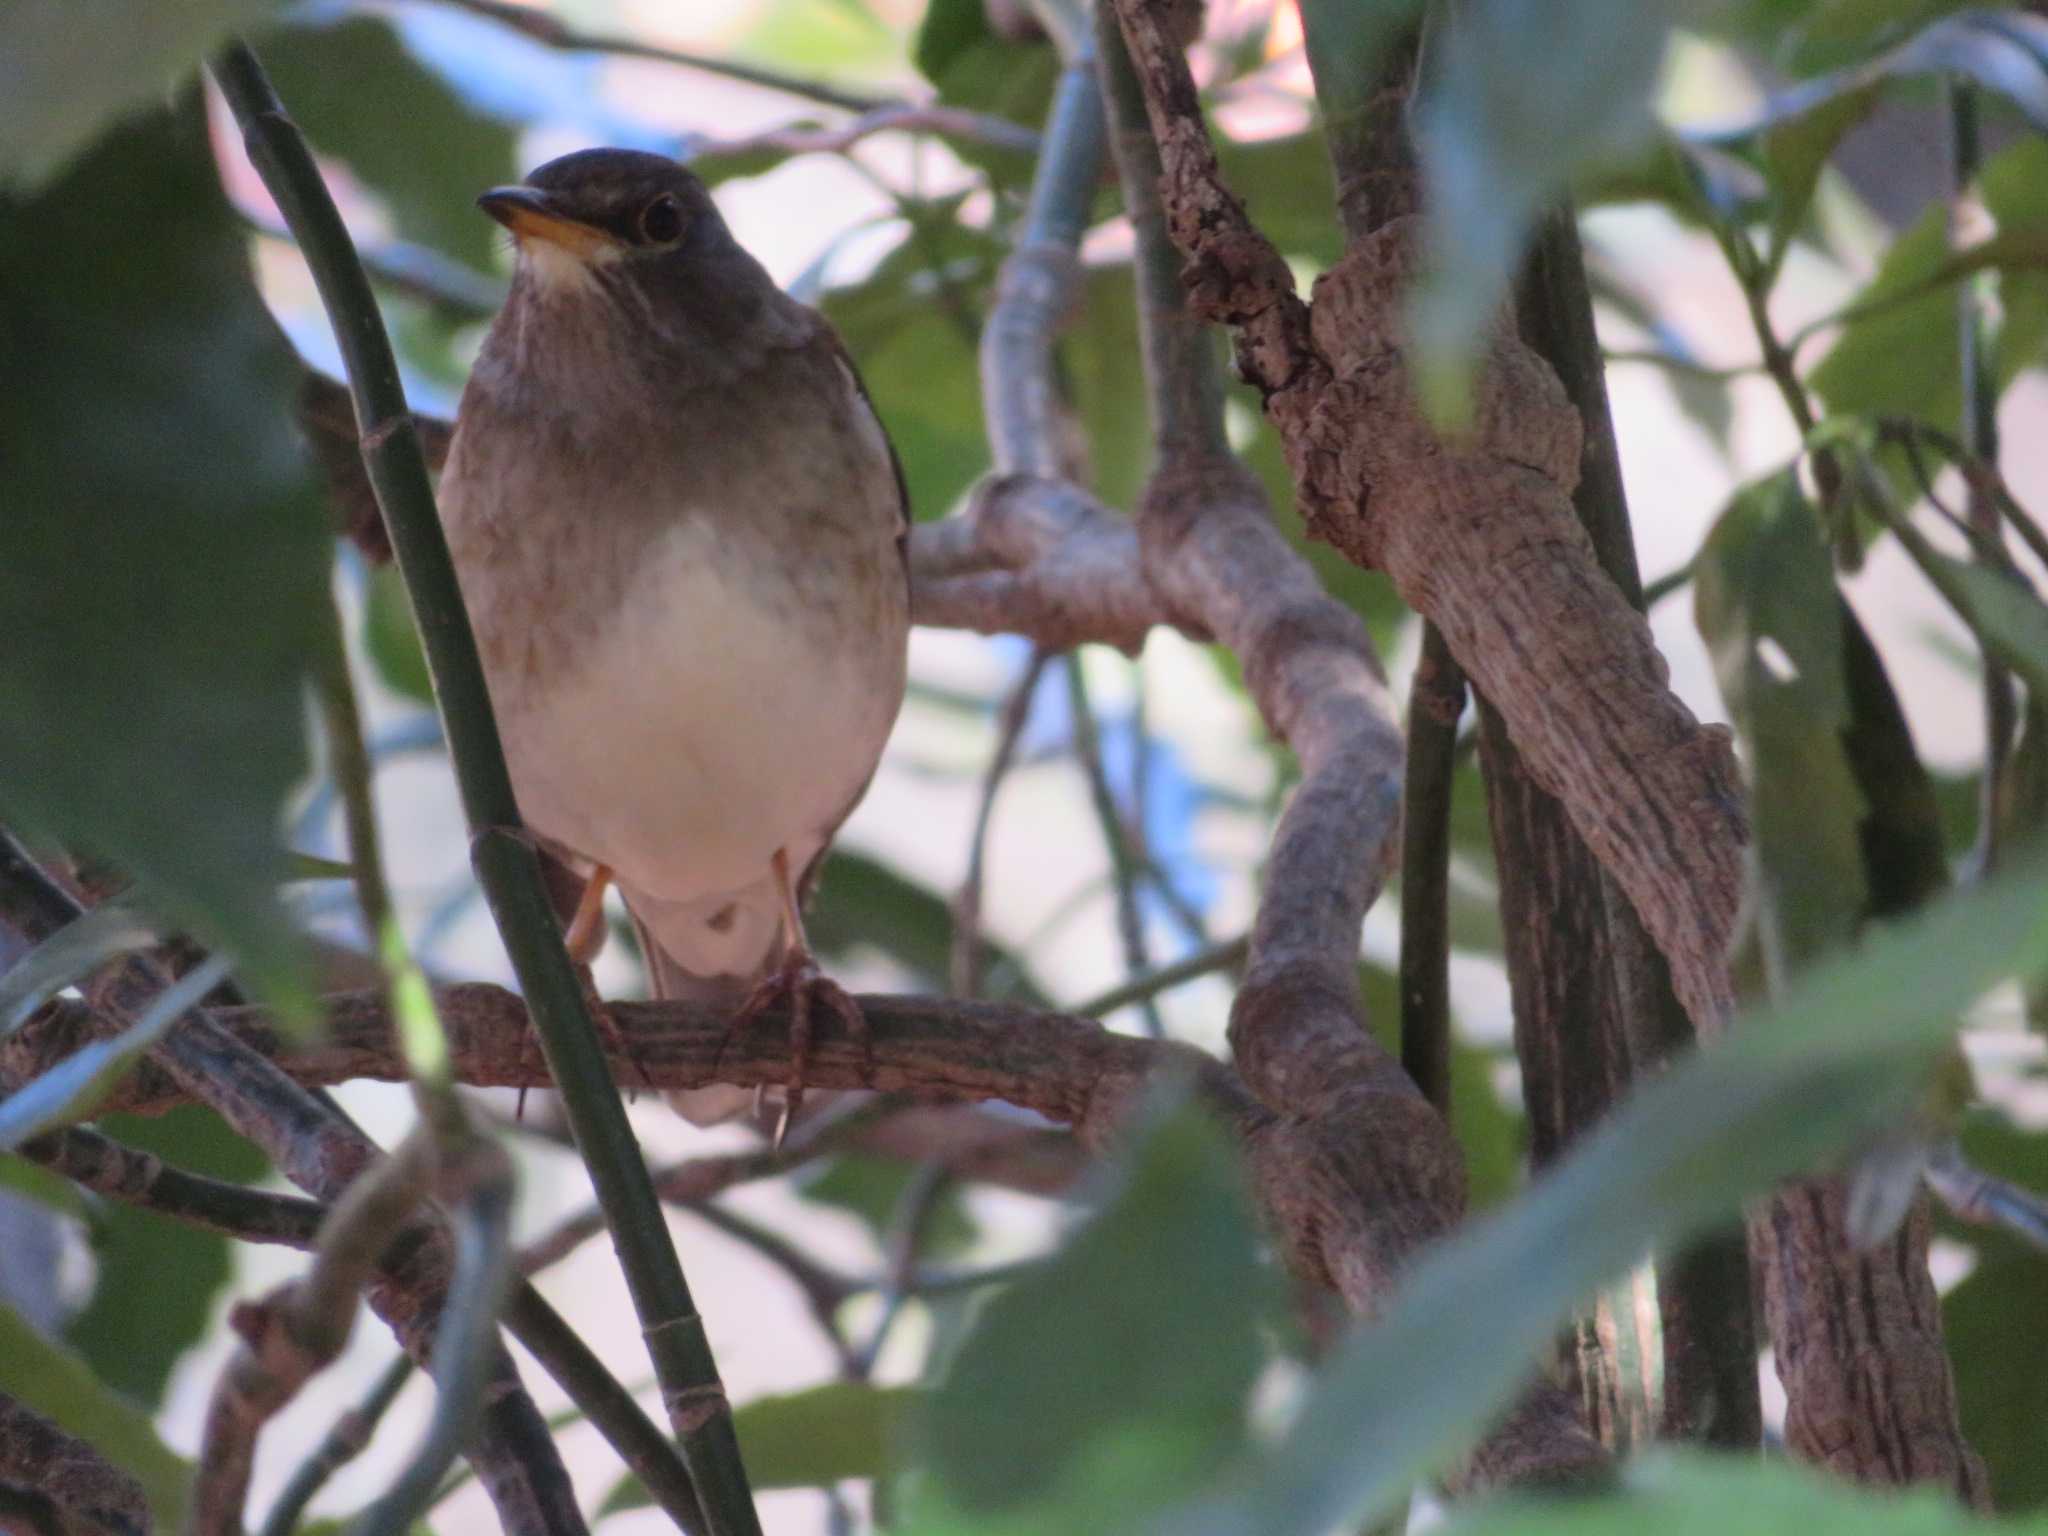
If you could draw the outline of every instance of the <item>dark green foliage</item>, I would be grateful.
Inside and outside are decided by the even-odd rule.
[[[323,583],[329,543],[290,413],[295,365],[250,282],[242,238],[218,188],[195,98],[176,113],[154,113],[128,121],[35,198],[0,201],[0,347],[12,361],[0,415],[0,476],[9,513],[0,522],[0,598],[11,640],[0,652],[0,814],[79,844],[134,871],[145,897],[173,919],[237,950],[273,996],[295,986],[294,944],[272,894],[285,869],[275,827],[283,792],[305,769],[301,682],[329,611]]]
[[[264,40],[263,57],[278,92],[318,153],[339,160],[390,208],[399,236],[436,247],[479,269],[492,268],[500,229],[477,211],[473,200],[483,189],[516,180],[524,169],[515,162],[516,126],[474,110],[452,85],[410,53],[389,21],[357,15],[326,26],[283,26]]]
[[[103,1381],[143,1404],[157,1406],[179,1355],[201,1338],[211,1318],[217,1294],[233,1273],[230,1239],[126,1206],[109,1203],[96,1207],[89,1229],[97,1274],[91,1299],[66,1329],[69,1340]],[[264,1156],[210,1111],[187,1106],[155,1119],[113,1115],[97,1127],[117,1140],[188,1172],[240,1183],[256,1182],[268,1169]]]

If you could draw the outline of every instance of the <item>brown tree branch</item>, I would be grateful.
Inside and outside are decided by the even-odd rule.
[[[222,1372],[208,1407],[194,1487],[190,1528],[200,1536],[240,1536],[257,1439],[264,1424],[282,1410],[306,1383],[339,1355],[352,1332],[358,1297],[372,1276],[376,1261],[426,1197],[434,1153],[430,1139],[417,1129],[393,1154],[352,1183],[324,1220],[311,1270],[258,1301],[240,1301],[230,1312],[229,1323],[243,1344]]]
[[[1116,0],[1161,149],[1166,222],[1187,264],[1183,279],[1196,312],[1234,328],[1241,373],[1259,387],[1287,451],[1308,525],[1360,563],[1388,572],[1406,601],[1438,625],[1467,676],[1501,708],[1535,782],[1562,801],[1580,835],[1621,882],[1672,965],[1675,984],[1696,1021],[1717,1029],[1733,1006],[1724,962],[1740,896],[1745,824],[1728,733],[1700,726],[1666,686],[1666,670],[1644,622],[1601,571],[1568,499],[1579,473],[1580,427],[1554,376],[1507,330],[1499,328],[1477,387],[1471,443],[1447,448],[1417,406],[1403,364],[1402,303],[1416,266],[1414,217],[1396,217],[1359,242],[1318,282],[1313,312],[1295,293],[1290,271],[1222,179],[1185,60],[1149,0]]]
[[[6,1395],[0,1393],[0,1489],[26,1491],[39,1496],[49,1529],[71,1536],[146,1536],[152,1524],[146,1497],[132,1477],[108,1463],[90,1444],[69,1434]],[[0,1528],[16,1529],[5,1512],[0,1512]],[[21,1501],[21,1513],[28,1516],[29,1501]]]
[[[211,1108],[258,1146],[287,1177],[320,1200],[332,1202],[380,1156],[375,1144],[329,1102],[308,1092],[221,1026],[210,1010],[197,1010],[153,1048],[142,1069]],[[584,1529],[568,1477],[543,1420],[519,1380],[511,1356],[499,1348],[483,1425],[469,1451],[508,1533],[573,1536]],[[445,1229],[420,1221],[407,1230],[419,1234],[402,1255],[376,1272],[367,1289],[367,1300],[418,1362],[430,1362],[434,1331],[454,1263]],[[5,836],[0,834],[0,925],[7,949],[39,941],[77,917],[82,909]],[[130,957],[93,980],[85,1004],[51,1009],[51,1020],[68,1023],[70,1048],[129,1026],[165,982],[159,967],[145,958]],[[47,1063],[12,1074],[23,1058],[0,1049],[0,1084],[19,1084]]]

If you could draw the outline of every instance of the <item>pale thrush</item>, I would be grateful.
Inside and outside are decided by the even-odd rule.
[[[863,1029],[852,1000],[819,973],[801,927],[800,901],[828,844],[869,783],[904,694],[909,610],[906,490],[891,446],[840,339],[820,314],[784,294],[734,238],[696,175],[660,156],[603,148],[565,156],[478,200],[517,240],[516,276],[470,374],[441,486],[442,514],[485,666],[520,807],[531,829],[590,883],[571,928],[572,948],[591,951],[605,882],[615,879],[639,927],[655,995],[713,1001],[743,1019],[778,994],[790,997],[797,1099],[814,1000]],[[700,1121],[734,1111],[745,1095],[704,1089],[678,1106]]]

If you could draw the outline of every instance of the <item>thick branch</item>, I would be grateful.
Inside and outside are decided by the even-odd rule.
[[[133,1478],[108,1463],[90,1444],[72,1436],[7,1396],[0,1394],[0,1490],[33,1490],[55,1522],[50,1528],[83,1536],[144,1536],[151,1528],[151,1517],[144,1494]],[[0,1528],[16,1529],[0,1508]]]
[[[1677,988],[1695,1019],[1716,1028],[1731,1009],[1725,958],[1739,897],[1745,824],[1727,733],[1701,727],[1671,692],[1646,624],[1601,571],[1568,499],[1579,473],[1579,425],[1553,375],[1509,333],[1498,331],[1477,394],[1472,444],[1448,451],[1419,410],[1405,375],[1401,305],[1415,268],[1413,218],[1397,218],[1359,242],[1318,282],[1313,316],[1294,292],[1290,271],[1222,180],[1186,64],[1148,0],[1116,0],[1163,155],[1162,195],[1196,311],[1235,328],[1241,370],[1264,392],[1268,415],[1282,435],[1309,526],[1361,563],[1387,571],[1408,603],[1436,623],[1467,675],[1500,706],[1535,781],[1562,801],[1581,836],[1621,882],[1671,963]]]

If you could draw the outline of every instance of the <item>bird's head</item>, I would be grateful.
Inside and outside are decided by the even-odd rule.
[[[616,283],[652,289],[685,285],[696,272],[724,274],[738,249],[701,180],[684,166],[656,154],[606,147],[569,154],[537,168],[522,183],[490,189],[477,200],[483,211],[510,230],[518,243],[521,275],[548,290],[589,291]]]

